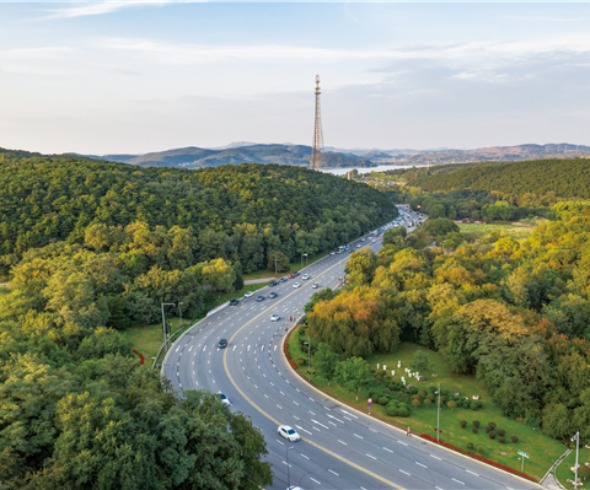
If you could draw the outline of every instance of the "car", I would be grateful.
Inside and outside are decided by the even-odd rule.
[[[229,400],[225,394],[220,391],[218,393],[219,399],[220,397],[221,402],[228,406],[232,405],[231,404]]]
[[[301,438],[297,431],[291,427],[287,425],[281,425],[279,426],[278,427],[278,434],[286,439],[290,442],[296,442],[301,440]]]
[[[362,248],[361,247],[361,244],[357,244],[356,247],[358,249]]]
[[[245,293],[244,296],[245,298],[249,298],[249,297],[253,296],[253,292],[251,291],[249,291]]]
[[[218,341],[218,345],[219,349],[224,349],[227,347],[228,343],[227,339],[223,338]]]
[[[265,296],[261,295],[259,295],[256,298],[256,300],[257,302],[261,302],[265,300]]]
[[[331,256],[336,254],[336,252],[335,251],[331,251],[330,254]]]
[[[283,283],[288,281],[288,277],[286,276],[282,276],[278,281],[279,283]]]
[[[278,295],[278,293],[274,291],[273,291],[267,296],[272,299],[277,297]]]
[[[273,280],[269,283],[269,286],[273,287],[277,285],[278,284],[277,281]]]
[[[305,490],[302,487],[294,485],[290,485],[286,490]]]
[[[234,298],[230,300],[229,303],[230,306],[237,306],[239,302],[240,301],[236,298]]]
[[[275,322],[281,319],[280,315],[279,315],[275,313],[276,314],[272,314],[270,318],[271,321],[274,322]]]
[[[297,282],[293,284],[293,288],[298,288],[302,285],[301,284]]]
[[[312,286],[313,289],[318,289],[320,287],[319,283],[313,283]]]
[[[301,276],[302,281],[303,280],[309,280],[311,276],[308,274],[306,273]]]

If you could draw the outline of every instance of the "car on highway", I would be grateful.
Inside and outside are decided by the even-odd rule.
[[[312,277],[308,274],[306,273],[301,276],[302,281],[303,280],[308,280]]]
[[[227,339],[223,338],[218,341],[218,346],[220,349],[224,349],[227,347],[228,343]]]
[[[253,296],[253,292],[251,291],[249,291],[245,293],[244,296],[245,298],[249,298],[249,297]]]
[[[286,439],[290,442],[296,442],[301,440],[301,438],[297,431],[291,427],[287,425],[282,425],[278,426],[278,434],[282,437]]]
[[[272,314],[270,318],[271,321],[274,322],[275,322],[281,319],[280,315],[275,313],[276,314]]]
[[[269,283],[269,286],[273,287],[277,285],[278,284],[277,281],[273,280]]]
[[[265,300],[265,296],[261,295],[259,295],[256,298],[256,300],[257,302],[261,302]]]
[[[279,279],[279,283],[283,283],[287,281],[289,279],[285,276],[283,276]]]
[[[269,293],[268,297],[271,299],[276,298],[278,295],[278,293],[274,291],[270,292],[272,293]]]
[[[298,288],[302,285],[301,284],[297,282],[293,284],[293,288]]]
[[[234,298],[230,300],[229,303],[230,306],[237,306],[239,304],[239,300],[236,298]]]
[[[317,283],[313,283],[312,285],[312,289],[318,289],[320,286],[320,284],[316,282]]]
[[[231,404],[229,400],[225,394],[220,391],[218,393],[218,397],[220,398],[221,402],[228,406],[232,405]]]

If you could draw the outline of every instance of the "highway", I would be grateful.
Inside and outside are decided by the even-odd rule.
[[[241,299],[238,305],[221,308],[189,329],[169,350],[162,367],[162,373],[181,396],[183,390],[202,389],[224,393],[231,402],[231,409],[246,414],[264,435],[269,452],[266,459],[272,466],[274,481],[272,489],[285,489],[289,485],[297,485],[304,489],[379,489],[383,488],[448,490],[455,489],[514,489],[541,488],[534,484],[424,441],[347,407],[320,393],[292,371],[286,362],[282,350],[283,341],[287,333],[295,324],[289,317],[300,318],[304,306],[315,291],[312,284],[335,288],[342,282],[348,253],[330,255],[304,269],[312,278],[305,281],[298,277],[272,287],[266,286],[258,292],[268,298],[258,303],[255,296]],[[300,442],[290,443],[276,435],[279,424],[287,424],[297,429],[302,438]],[[359,246],[370,246],[375,250],[381,247],[381,241],[367,238],[352,244],[353,251]],[[405,209],[400,208],[408,223],[418,221],[418,216]],[[220,350],[217,345],[220,338],[228,338],[228,347]],[[274,322],[270,321],[271,314],[280,314],[281,320]],[[279,293],[277,298],[269,299],[268,294],[272,291]]]

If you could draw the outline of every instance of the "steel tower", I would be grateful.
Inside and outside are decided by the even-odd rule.
[[[321,120],[320,95],[321,94],[320,87],[320,79],[319,75],[316,75],[315,84],[315,114],[314,133],[311,158],[310,161],[310,167],[313,169],[318,170],[322,167],[323,159],[323,136]]]

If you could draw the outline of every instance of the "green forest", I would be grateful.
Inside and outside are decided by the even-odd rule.
[[[397,213],[390,196],[367,186],[300,168],[270,165],[241,165],[194,171],[171,169],[140,169],[127,165],[92,161],[73,156],[46,156],[0,151],[2,190],[0,194],[2,275],[11,282],[8,288],[0,288],[0,489],[104,488],[143,489],[193,488],[198,489],[258,489],[272,482],[270,466],[260,460],[267,450],[262,436],[242,414],[230,412],[212,393],[190,392],[180,401],[149,368],[141,367],[129,344],[117,330],[158,320],[161,302],[182,302],[183,316],[193,318],[205,312],[207,295],[242,287],[242,273],[270,267],[284,270],[303,253],[317,254],[390,220]]]
[[[395,352],[400,342],[411,342],[439,352],[455,374],[472,375],[484,383],[494,402],[505,415],[541,429],[547,436],[566,441],[579,429],[583,441],[590,441],[590,223],[590,203],[562,201],[550,209],[556,218],[538,225],[528,238],[517,239],[496,233],[469,241],[460,232],[456,224],[445,218],[433,218],[420,230],[407,237],[404,230],[389,230],[384,237],[384,246],[376,256],[367,249],[352,253],[348,263],[348,286],[338,294],[326,293],[313,299],[308,312],[305,330],[316,350],[313,362],[319,375],[358,390],[375,382],[372,376],[387,377],[386,373],[374,373],[364,360],[373,354]]]
[[[95,161],[75,156],[45,156],[8,152],[0,152],[0,268],[0,276],[7,276],[10,266],[15,265],[27,250],[62,241],[73,244],[83,244],[88,238],[99,251],[120,250],[135,256],[138,228],[150,231],[145,233],[141,260],[154,264],[154,259],[145,248],[159,249],[158,265],[170,269],[179,267],[178,260],[187,264],[221,258],[230,261],[246,273],[265,268],[278,257],[282,262],[296,259],[303,253],[314,255],[350,240],[390,219],[396,213],[391,197],[368,187],[325,174],[291,166],[242,164],[195,171],[166,168],[137,168],[129,165]]]

